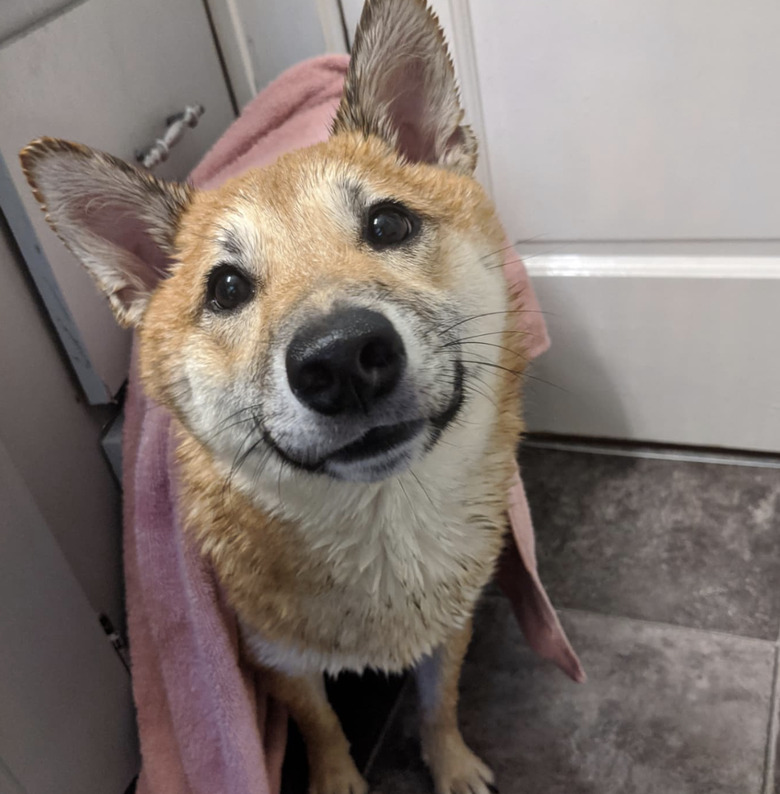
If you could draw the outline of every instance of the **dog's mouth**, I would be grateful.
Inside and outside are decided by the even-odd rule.
[[[399,447],[412,440],[421,433],[425,424],[425,420],[420,419],[392,425],[374,427],[358,439],[335,451],[324,458],[322,462],[345,463],[353,463],[372,458],[390,454]]]
[[[464,366],[457,361],[455,369],[452,395],[445,409],[434,416],[385,425],[381,424],[370,428],[359,437],[315,460],[307,460],[287,450],[266,431],[264,441],[284,460],[297,468],[312,472],[322,472],[341,479],[376,480],[394,473],[410,463],[415,441],[427,430],[428,437],[425,443],[425,451],[432,449],[448,426],[455,420],[464,402]]]

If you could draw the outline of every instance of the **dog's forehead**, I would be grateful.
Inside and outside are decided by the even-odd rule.
[[[339,135],[323,143],[285,154],[270,165],[249,171],[218,188],[198,194],[190,210],[183,219],[180,240],[190,242],[182,248],[200,262],[221,258],[244,259],[249,263],[310,259],[315,262],[325,253],[334,253],[354,240],[370,206],[376,202],[397,201],[439,226],[470,228],[483,212],[473,213],[478,203],[473,181],[431,166],[406,162],[380,139],[355,135]]]
[[[328,201],[332,203],[341,199],[348,204],[394,197],[398,199],[428,203],[436,196],[453,191],[451,182],[459,180],[442,169],[406,161],[384,142],[373,136],[341,135],[310,147],[287,153],[268,166],[250,171],[225,185],[226,197],[240,202],[247,199],[288,214]]]
[[[188,225],[207,229],[210,236],[223,243],[230,253],[239,254],[238,248],[254,242],[253,238],[260,228],[271,235],[276,230],[288,230],[305,216],[311,224],[321,212],[331,208],[340,197],[338,168],[326,162],[315,162],[312,157],[298,156],[293,158],[287,157],[267,167],[249,171],[218,188],[198,194],[192,210],[185,219]]]

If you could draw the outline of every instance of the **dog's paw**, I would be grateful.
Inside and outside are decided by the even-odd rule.
[[[350,756],[336,763],[332,762],[322,766],[318,769],[312,771],[309,787],[309,794],[368,794],[369,790],[368,785],[356,767]]]
[[[433,778],[436,794],[494,794],[498,791],[494,784],[494,773],[466,745],[459,733],[451,733],[445,736],[438,736],[424,743],[424,756]]]

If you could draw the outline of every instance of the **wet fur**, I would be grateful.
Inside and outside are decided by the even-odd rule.
[[[185,291],[199,287],[188,271],[175,272],[155,293],[141,331],[141,371],[148,393],[173,409],[179,418],[182,499],[189,527],[210,559],[247,629],[278,649],[260,661],[283,660],[288,670],[373,668],[395,671],[410,666],[468,620],[480,590],[491,575],[505,527],[505,504],[520,429],[518,378],[523,359],[511,313],[468,325],[468,335],[506,327],[506,334],[487,337],[503,347],[495,366],[467,366],[467,403],[462,420],[410,472],[377,484],[345,483],[299,472],[268,456],[259,455],[237,466],[233,456],[216,460],[202,437],[187,430],[191,422],[182,393],[193,391],[185,373],[196,356],[201,370],[221,372],[244,367],[239,351],[228,357],[229,343],[192,332],[192,299]],[[209,218],[225,218],[224,208],[262,191],[295,198],[310,191],[303,175],[321,171],[323,162],[349,162],[352,172],[371,173],[371,182],[392,185],[394,197],[415,196],[415,206],[448,219],[447,235],[457,239],[481,238],[478,266],[499,282],[502,234],[486,198],[471,180],[430,166],[400,164],[391,150],[376,142],[345,134],[315,148],[289,155],[263,174],[250,174],[195,202],[183,219],[178,239],[181,259],[190,263],[203,256],[203,238],[210,236]],[[272,329],[294,310],[309,285],[299,277],[299,267],[290,270],[291,283],[268,305],[263,324]],[[326,267],[346,280],[366,280],[364,257],[351,263],[344,256]],[[400,300],[416,298],[407,274],[381,273],[386,289]],[[311,264],[333,249],[318,248],[295,255]],[[447,289],[447,271],[429,274],[433,283]],[[211,263],[210,255],[201,267],[204,272]],[[477,437],[468,420],[479,426]]]

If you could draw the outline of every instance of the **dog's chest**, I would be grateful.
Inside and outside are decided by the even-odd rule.
[[[469,619],[475,601],[491,572],[501,541],[501,528],[471,508],[464,489],[440,491],[437,481],[420,482],[412,478],[400,479],[397,487],[383,489],[351,503],[324,503],[315,520],[305,520],[306,544],[319,563],[323,586],[303,597],[294,609],[299,616],[296,636],[272,641],[261,632],[244,630],[250,649],[257,660],[294,674],[308,671],[376,668],[394,671],[413,664]]]

